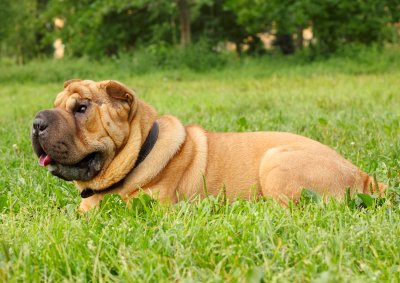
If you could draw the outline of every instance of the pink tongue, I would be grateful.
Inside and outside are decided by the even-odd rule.
[[[51,163],[52,160],[49,155],[46,155],[44,154],[40,156],[39,161],[38,161],[40,166],[46,167],[47,165]]]

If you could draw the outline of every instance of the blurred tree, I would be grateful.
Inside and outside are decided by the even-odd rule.
[[[50,0],[49,7],[47,11],[47,17],[62,17],[65,21],[65,27],[57,31],[57,35],[61,37],[66,44],[66,51],[73,56],[78,56],[87,55],[96,57],[100,57],[105,54],[112,55],[130,50],[140,44],[149,44],[166,42],[171,44],[176,42],[176,4],[174,1],[160,0],[139,0],[135,1],[127,0],[66,0],[62,1],[56,0]]]
[[[179,13],[180,19],[180,21],[181,43],[182,47],[187,47],[191,42],[191,33],[190,14],[190,10],[189,5],[187,0],[177,0],[177,5]]]
[[[388,37],[389,28],[389,24],[394,20],[393,15],[400,13],[398,0],[378,0],[348,1],[330,0],[320,1],[314,0],[308,2],[307,9],[309,18],[313,28],[313,33],[317,40],[313,46],[318,53],[327,54],[334,53],[346,44],[353,43],[365,45],[376,44],[383,44],[384,40]],[[397,1],[397,7],[393,4]]]
[[[312,26],[315,39],[312,46],[314,51],[323,54],[335,53],[345,43],[356,43],[367,45],[374,43],[382,44],[388,35],[389,23],[399,19],[400,10],[399,6],[400,0],[365,0],[361,1],[347,0],[272,0],[268,1],[258,0],[227,0],[227,5],[233,9],[237,15],[239,23],[243,24],[249,32],[261,32],[265,31],[274,32],[277,38],[276,43],[285,54],[294,52],[293,35],[296,34],[296,48],[302,48],[302,30],[308,26]]]
[[[241,48],[245,40],[250,34],[242,24],[238,23],[236,14],[234,12],[229,6],[227,6],[224,0],[204,0],[202,1],[197,1],[195,6],[193,4],[192,11],[193,16],[192,23],[192,27],[194,39],[197,41],[202,40],[206,40],[210,45],[215,46],[221,43],[225,43],[227,40],[235,43],[237,47],[237,51],[241,53]]]
[[[258,0],[227,0],[227,5],[234,10],[238,18],[239,23],[246,27],[247,31],[254,34],[265,32],[269,32],[276,35],[275,45],[279,47],[284,54],[289,54],[294,52],[294,44],[292,35],[297,32],[300,39],[301,43],[297,43],[298,47],[302,47],[302,32],[303,28],[308,25],[308,17],[306,12],[308,0],[299,1],[293,0],[272,0],[268,1]]]
[[[0,12],[0,39],[2,43],[2,53],[14,58],[17,62],[22,64],[28,59],[32,58],[38,54],[48,52],[49,50],[42,40],[45,36],[46,30],[50,25],[44,21],[41,15],[46,8],[47,0],[21,0],[17,1],[8,1],[6,5],[2,5]]]
[[[6,47],[7,48],[6,40],[10,31],[11,27],[12,12],[11,5],[3,5],[2,9],[0,9],[0,56],[2,56],[7,55],[5,51]]]

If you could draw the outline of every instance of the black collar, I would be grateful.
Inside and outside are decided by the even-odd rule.
[[[158,138],[159,130],[159,126],[157,122],[154,122],[154,123],[148,135],[139,152],[138,157],[131,171],[133,171],[148,155],[151,151],[155,144]],[[111,191],[119,186],[123,183],[125,179],[123,179],[108,187],[101,190],[94,190],[90,188],[85,188],[87,189],[82,190],[81,194],[80,194],[82,198],[87,198],[97,193],[102,193]]]

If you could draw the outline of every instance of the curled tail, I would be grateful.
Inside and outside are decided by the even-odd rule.
[[[363,193],[370,194],[374,194],[383,195],[383,194],[387,187],[387,185],[383,183],[379,183],[376,179],[366,174],[363,177]]]

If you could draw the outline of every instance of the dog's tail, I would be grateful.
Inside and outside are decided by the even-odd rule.
[[[370,194],[377,194],[380,196],[382,196],[387,187],[387,185],[383,183],[378,182],[375,178],[366,174],[364,174],[363,179],[363,193]]]

